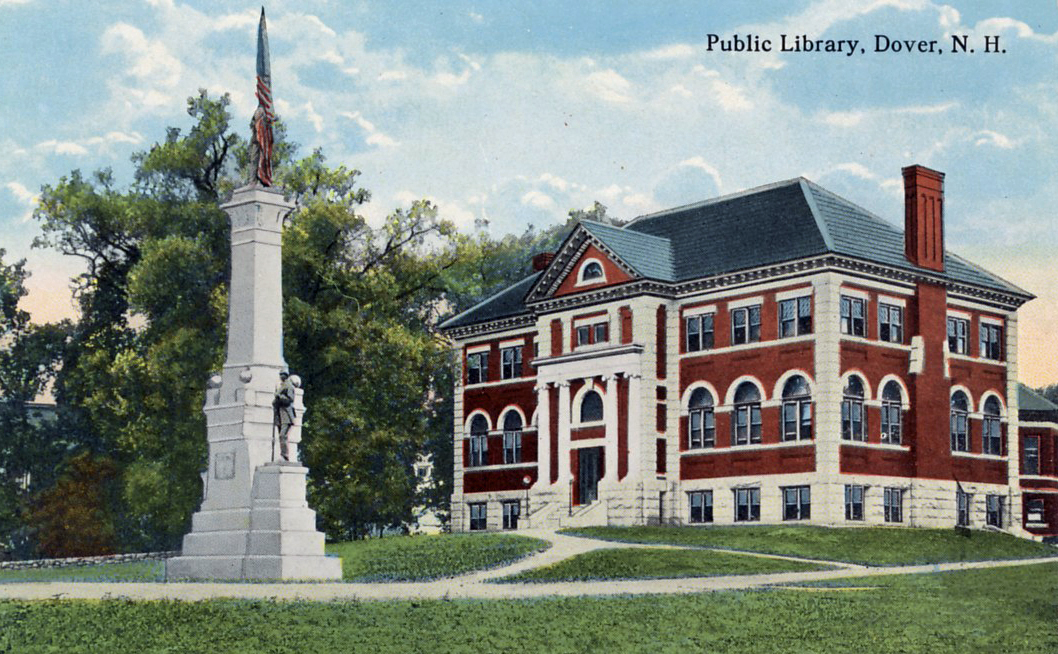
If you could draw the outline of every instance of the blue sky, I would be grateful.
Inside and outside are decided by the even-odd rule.
[[[468,229],[481,218],[498,234],[559,222],[569,210],[600,201],[621,218],[803,175],[899,224],[902,220],[901,166],[917,162],[947,172],[947,246],[1040,296],[1021,311],[1021,377],[1035,385],[1058,381],[1058,367],[1045,346],[1058,340],[1058,233],[1054,218],[1058,195],[1058,3],[805,0],[781,2],[403,2],[287,0],[267,4],[276,106],[304,153],[321,146],[331,162],[358,168],[374,199],[364,212],[374,220],[423,196],[436,201],[444,215]],[[163,138],[165,126],[189,127],[184,101],[200,88],[231,93],[237,123],[247,122],[253,108],[254,34],[259,6],[233,2],[0,0],[0,33],[6,73],[0,77],[0,212],[7,258],[27,257],[33,276],[27,305],[41,321],[73,313],[66,284],[78,262],[28,247],[39,228],[29,216],[40,188],[72,170],[112,167],[121,182],[130,180],[129,156]],[[709,52],[705,44],[709,33],[730,37],[858,39],[866,53],[838,54]],[[875,35],[938,41],[943,54],[874,53]],[[973,55],[949,52],[953,34],[969,34]],[[983,35],[998,35],[1005,54],[983,54]]]

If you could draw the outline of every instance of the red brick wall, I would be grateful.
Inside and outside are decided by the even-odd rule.
[[[786,474],[810,472],[815,471],[815,443],[807,443],[802,446],[769,449],[765,450],[745,450],[741,448],[729,448],[723,452],[715,452],[698,456],[688,455],[682,457],[680,463],[680,479],[700,479],[747,475]]]
[[[611,260],[608,256],[593,245],[589,245],[584,253],[574,266],[569,274],[562,282],[554,294],[555,297],[566,295],[618,284],[633,280],[633,279]],[[577,286],[577,281],[581,262],[590,257],[599,260],[602,265],[605,276],[605,281]]]

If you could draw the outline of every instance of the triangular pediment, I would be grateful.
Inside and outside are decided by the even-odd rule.
[[[617,254],[605,241],[594,234],[581,223],[574,230],[557,251],[554,258],[536,281],[526,298],[527,302],[544,300],[549,298],[591,291],[643,278],[630,264]]]

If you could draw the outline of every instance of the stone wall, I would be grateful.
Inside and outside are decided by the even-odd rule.
[[[92,565],[164,560],[178,555],[180,551],[163,551],[165,552],[133,553],[97,556],[24,560],[14,561],[0,561],[0,570],[15,570],[53,568],[84,566]]]

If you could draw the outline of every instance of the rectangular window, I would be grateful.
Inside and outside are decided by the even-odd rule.
[[[744,488],[735,490],[735,522],[760,521],[760,488]]]
[[[798,486],[796,487],[786,487],[782,489],[783,499],[783,520],[805,520],[810,519],[811,513],[810,486]]]
[[[844,399],[841,406],[842,432],[842,437],[846,440],[861,441],[865,442],[867,440],[866,435],[864,415],[864,408],[862,399],[853,397]]]
[[[689,447],[692,449],[698,449],[708,447],[713,447],[715,444],[715,417],[713,409],[710,407],[702,409],[692,409],[689,414]]]
[[[968,354],[967,342],[968,326],[968,321],[961,318],[947,317],[947,325],[948,347],[950,352],[958,354]]]
[[[604,322],[593,325],[593,342],[596,343],[608,342],[608,324]]]
[[[780,338],[812,333],[811,297],[802,297],[779,302],[779,334]]]
[[[472,434],[469,439],[470,458],[469,467],[474,467],[486,465],[487,459],[487,434]]]
[[[760,341],[761,307],[759,305],[736,309],[731,312],[732,320],[732,344],[741,344]]]
[[[503,449],[504,463],[509,464],[520,463],[522,460],[522,433],[519,429],[518,431],[505,431],[503,438]]]
[[[1000,495],[986,495],[986,524],[994,527],[1003,528],[1003,497]]]
[[[505,530],[514,530],[518,529],[518,524],[520,513],[520,501],[515,500],[513,501],[503,501],[501,505],[502,507],[502,528]]]
[[[902,508],[903,490],[898,488],[885,488],[883,500],[884,510],[884,518],[885,522],[896,523],[902,522]]]
[[[711,523],[713,520],[713,497],[711,489],[710,491],[695,491],[688,493],[690,508],[690,523]]]
[[[487,520],[486,503],[469,503],[470,517],[470,530],[474,531],[487,529]]]
[[[951,445],[952,451],[958,451],[965,452],[969,451],[969,441],[967,436],[968,414],[963,411],[952,409],[950,419]]]
[[[468,384],[473,384],[482,383],[487,381],[488,364],[488,352],[479,352],[467,355]]]
[[[522,372],[522,347],[516,346],[501,349],[501,379],[510,379],[520,377]]]
[[[846,296],[841,296],[840,303],[841,333],[850,335],[863,337],[867,334],[865,328],[866,304],[865,299]]]
[[[1023,447],[1023,461],[1022,474],[1029,475],[1036,475],[1040,474],[1039,458],[1039,436],[1026,436],[1022,439]]]
[[[608,323],[605,321],[588,324],[578,325],[575,330],[577,347],[608,342]]]
[[[996,325],[980,323],[980,357],[997,361],[1002,359],[1001,352],[1002,328]]]
[[[591,327],[587,325],[576,327],[577,343],[578,346],[591,344]]]
[[[879,318],[879,339],[886,342],[903,343],[903,310],[901,307],[880,303],[878,308]]]
[[[1044,500],[1040,498],[1028,499],[1026,505],[1026,522],[1033,523],[1044,523]]]
[[[1001,426],[999,417],[986,415],[982,424],[982,450],[984,454],[1002,455],[1002,449]]]
[[[736,405],[734,410],[733,431],[733,445],[743,445],[761,442],[761,409],[759,404],[749,404],[747,405]]]
[[[970,524],[971,495],[960,490],[957,490],[957,526],[968,527]]]
[[[860,521],[864,520],[864,486],[860,485],[845,485],[845,516],[846,520],[851,520]]]
[[[714,344],[714,315],[712,313],[688,317],[685,322],[687,337],[687,344],[686,351],[690,352],[708,350],[713,348]]]
[[[901,444],[901,437],[902,409],[898,402],[883,401],[881,412],[881,442],[891,444]]]

